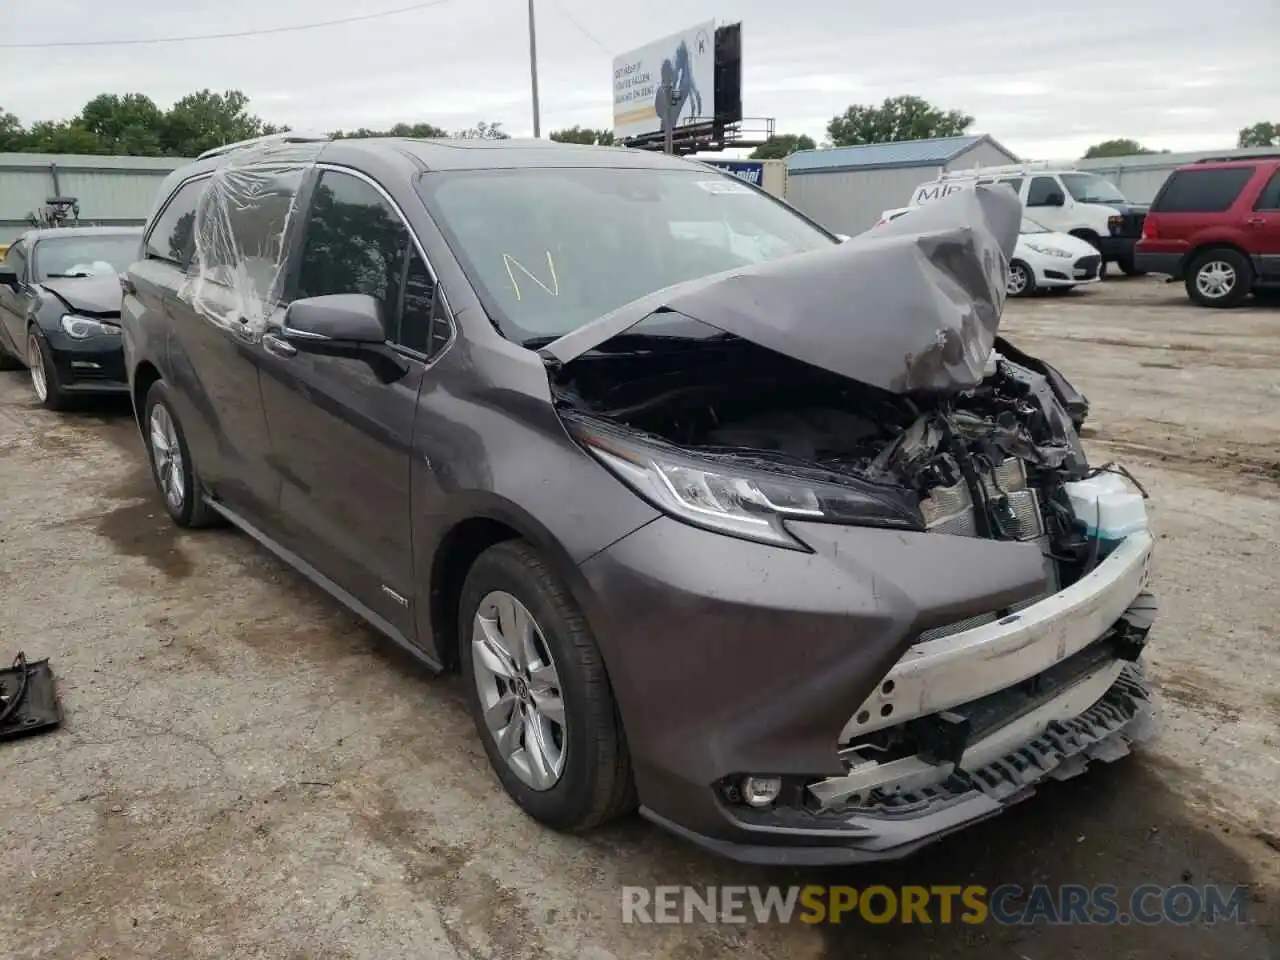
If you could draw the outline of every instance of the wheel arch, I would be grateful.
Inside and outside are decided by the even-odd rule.
[[[156,366],[148,360],[143,360],[134,368],[130,392],[135,421],[140,432],[144,430],[142,420],[147,395],[154,383],[164,378]]]
[[[474,562],[486,550],[500,543],[519,539],[533,545],[565,583],[590,626],[592,618],[587,599],[588,590],[578,565],[553,532],[514,503],[494,494],[467,498],[466,509],[455,512],[445,524],[445,530],[428,549],[430,560],[424,577],[428,587],[428,601],[425,621],[419,617],[420,635],[431,639],[437,658],[447,670],[456,669],[460,657],[458,622],[462,587]]]

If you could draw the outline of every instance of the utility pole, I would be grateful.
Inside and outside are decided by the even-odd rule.
[[[533,138],[540,138],[540,111],[538,81],[536,39],[534,0],[528,0],[529,42],[533,121]]]
[[[674,153],[674,148],[675,96],[674,89],[669,89],[663,106],[664,142],[664,152],[669,155]]]

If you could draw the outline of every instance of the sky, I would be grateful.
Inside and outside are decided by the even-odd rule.
[[[848,106],[908,93],[976,117],[970,132],[990,134],[1020,157],[1042,159],[1076,158],[1091,144],[1121,136],[1172,151],[1234,147],[1238,129],[1262,120],[1280,121],[1280,74],[1272,54],[1280,42],[1280,2],[1268,0],[1130,0],[1124,3],[1078,0],[1068,4],[984,5],[928,0],[881,5],[845,0],[649,0],[642,4],[612,0],[535,0],[543,133],[575,124],[608,128],[612,122],[612,58],[699,22],[743,22],[745,115],[776,118],[778,132],[806,133],[821,143],[828,120]],[[243,89],[262,118],[310,132],[426,121],[452,130],[494,120],[515,136],[532,133],[526,0],[438,0],[433,7],[340,26],[199,42],[15,50],[9,44],[140,39],[272,29],[406,7],[414,0],[272,0],[111,0],[44,0],[9,5],[0,42],[0,106],[26,121],[68,118],[98,92],[143,92],[165,108],[188,91]]]

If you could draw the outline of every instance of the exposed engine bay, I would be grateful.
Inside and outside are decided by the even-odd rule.
[[[919,528],[944,534],[1041,543],[1050,593],[1075,581],[1098,561],[1098,544],[1076,517],[1062,487],[1091,473],[1076,432],[1088,406],[1055,371],[1000,341],[988,361],[986,377],[976,387],[956,393],[899,395],[860,383],[733,337],[652,340],[622,336],[562,368],[552,382],[563,415],[604,420],[703,458],[819,480],[873,486],[898,492],[919,512]]]

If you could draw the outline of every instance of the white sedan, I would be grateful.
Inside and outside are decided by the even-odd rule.
[[[1098,282],[1101,276],[1102,259],[1098,250],[1087,242],[1068,234],[1051,231],[1031,219],[1023,217],[1019,237],[1010,266],[1007,291],[1011,297],[1029,296],[1042,289],[1057,293],[1068,291],[1078,285]],[[874,226],[879,226],[913,211],[915,207],[886,210]]]

